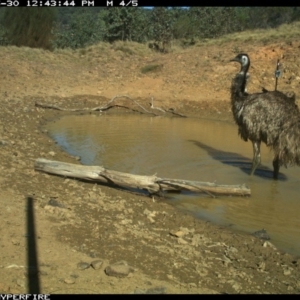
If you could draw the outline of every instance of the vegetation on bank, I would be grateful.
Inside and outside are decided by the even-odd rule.
[[[114,8],[93,7],[87,8],[40,8],[36,7],[26,8],[21,7],[12,9],[8,8],[0,10],[0,45],[6,45],[25,46],[50,50],[68,48],[75,49],[94,45],[100,42],[112,43],[129,41],[139,43],[147,44],[152,50],[166,52],[171,51],[175,44],[183,48],[209,41],[214,41],[217,37],[219,41],[226,41],[229,33],[231,39],[239,39],[243,38],[247,41],[259,38],[263,29],[270,29],[268,36],[263,37],[266,42],[281,35],[288,38],[292,38],[299,34],[299,29],[300,7],[192,7],[187,9],[175,7],[168,8],[164,7],[156,7],[152,9],[122,7]],[[293,24],[286,31],[283,24]],[[241,35],[242,30],[249,33]],[[125,47],[123,43],[118,46]]]

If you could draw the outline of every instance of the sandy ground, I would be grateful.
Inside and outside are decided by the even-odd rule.
[[[46,122],[69,112],[35,107],[36,101],[66,108],[89,108],[104,105],[115,95],[129,95],[150,111],[149,101],[153,96],[155,106],[165,109],[172,109],[189,117],[209,117],[232,121],[229,97],[230,80],[238,70],[238,65],[227,62],[237,54],[238,50],[248,52],[252,61],[251,76],[248,92],[257,91],[262,87],[274,89],[274,69],[277,58],[281,58],[283,75],[279,83],[279,90],[299,92],[300,82],[298,45],[279,43],[270,45],[240,45],[208,46],[196,47],[169,54],[160,54],[147,51],[143,54],[132,54],[118,50],[93,48],[85,52],[64,52],[56,53],[26,48],[0,47],[0,85],[0,153],[1,157],[0,190],[0,214],[2,222],[0,229],[0,293],[213,293],[300,293],[300,259],[281,252],[269,242],[197,219],[175,209],[157,197],[147,197],[130,193],[111,187],[54,176],[34,171],[34,162],[39,157],[78,164],[75,158],[63,152],[40,128]],[[161,65],[158,71],[141,74],[141,67],[152,64]],[[125,98],[118,100],[117,104],[134,107],[133,102]],[[35,219],[35,236],[30,223],[31,202]],[[34,242],[37,246],[37,262],[33,260]],[[113,108],[107,113],[113,113],[125,108]]]

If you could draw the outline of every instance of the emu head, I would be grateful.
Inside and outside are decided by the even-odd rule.
[[[250,64],[250,60],[248,55],[241,53],[243,54],[239,54],[234,58],[229,61],[235,61],[240,63],[241,64],[241,68],[240,73],[248,74],[247,73],[247,72],[249,68]]]

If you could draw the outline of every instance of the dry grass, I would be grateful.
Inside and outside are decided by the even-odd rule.
[[[122,52],[126,54],[131,55],[145,56],[151,53],[151,51],[148,46],[148,45],[135,42],[130,42],[124,41],[126,42],[121,41],[117,41],[112,44],[111,45],[111,49]]]

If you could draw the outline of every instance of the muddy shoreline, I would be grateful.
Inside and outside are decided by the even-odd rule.
[[[1,227],[2,251],[0,265],[4,275],[0,281],[0,290],[5,293],[26,293],[28,279],[26,268],[26,198],[33,197],[38,247],[39,275],[42,293],[296,293],[300,291],[299,273],[300,265],[298,258],[281,252],[270,243],[239,232],[234,232],[227,228],[196,219],[190,215],[177,210],[157,197],[151,198],[126,192],[119,189],[40,173],[33,170],[34,161],[39,157],[73,163],[80,163],[63,151],[40,129],[45,122],[70,113],[34,107],[35,101],[42,99],[35,97],[18,98],[8,97],[2,101],[3,108],[0,113],[2,170],[1,175],[1,217],[5,225]],[[41,100],[50,104],[66,107],[93,107],[107,102],[107,98],[101,97],[75,96],[71,98],[46,97]],[[205,111],[200,117],[230,120],[229,103],[220,102],[213,105],[219,107],[217,112],[206,103],[198,104],[199,110]],[[192,102],[176,107],[180,112],[192,117],[200,116],[193,108],[197,104]],[[123,262],[121,273],[108,274],[108,267],[114,268],[116,263]],[[95,260],[101,261],[99,269],[94,269],[90,264]],[[109,113],[114,113],[113,108]]]

